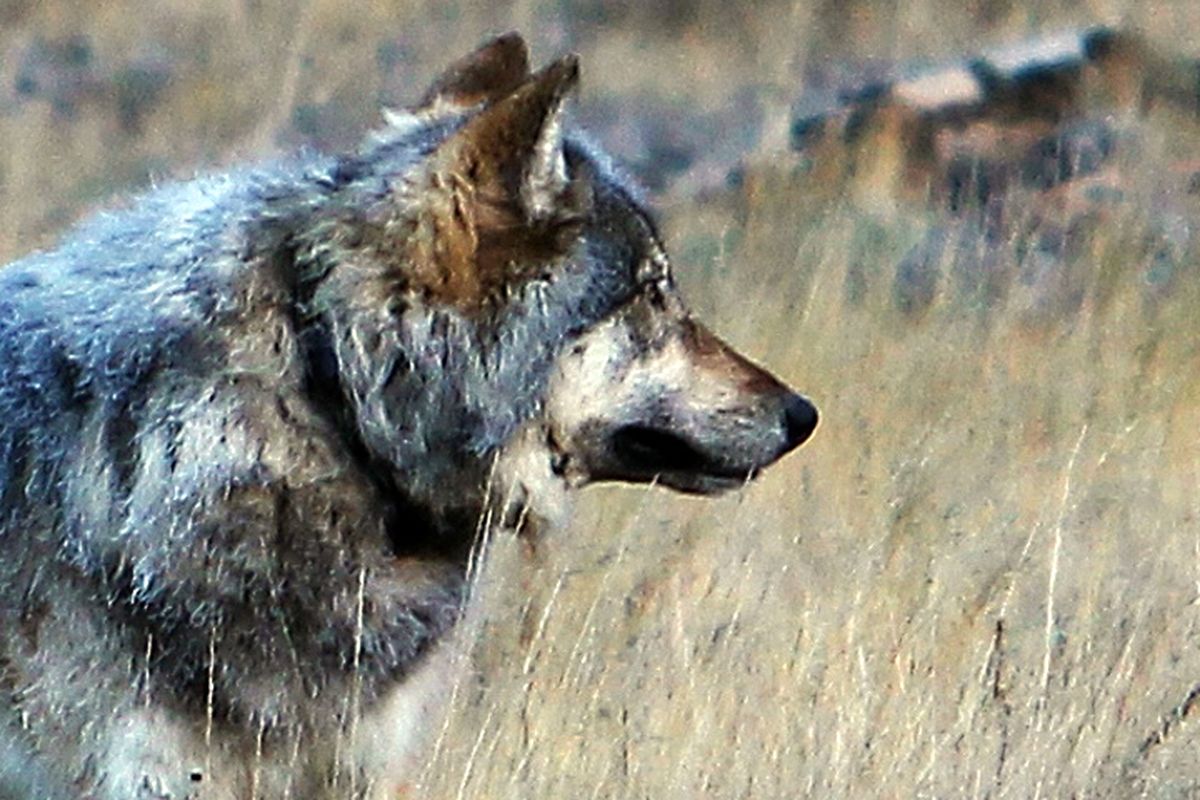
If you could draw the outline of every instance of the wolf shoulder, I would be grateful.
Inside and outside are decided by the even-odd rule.
[[[60,340],[77,339],[84,346],[90,338],[98,348],[164,338],[189,325],[210,325],[248,301],[261,300],[246,293],[269,278],[271,249],[282,246],[283,227],[272,218],[276,208],[300,206],[303,193],[315,191],[312,175],[327,167],[320,161],[298,160],[168,183],[82,221],[51,249],[28,255],[0,269],[0,307],[8,312],[0,316],[5,340],[52,330]],[[287,194],[296,196],[294,202],[283,202]]]
[[[163,185],[129,201],[121,208],[94,215],[69,232],[55,248],[24,257],[0,269],[0,413],[6,421],[0,439],[19,437],[22,431],[60,431],[63,436],[84,425],[88,410],[106,401],[128,404],[133,397],[152,394],[187,403],[221,375],[239,371],[277,375],[288,367],[289,278],[278,255],[286,236],[271,214],[286,193],[301,196],[314,184],[305,178],[325,168],[319,161],[295,160],[270,166],[246,169]]]

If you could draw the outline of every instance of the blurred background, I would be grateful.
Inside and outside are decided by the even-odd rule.
[[[584,73],[575,116],[651,193],[688,299],[718,332],[815,400],[824,415],[814,440],[743,491],[713,502],[623,486],[584,491],[577,520],[529,557],[517,543],[497,540],[471,615],[480,642],[412,794],[428,798],[1193,797],[1200,793],[1200,607],[1200,270],[1196,232],[1200,190],[1200,5],[1191,0],[973,0],[720,2],[714,0],[454,2],[0,0],[0,255],[6,260],[51,243],[75,219],[149,185],[299,148],[350,149],[380,122],[380,108],[414,101],[437,70],[494,32],[521,30],[539,63],[569,49],[581,53]]]

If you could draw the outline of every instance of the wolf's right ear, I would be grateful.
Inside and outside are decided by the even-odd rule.
[[[579,70],[577,56],[569,55],[554,62],[533,76],[509,95],[488,105],[439,147],[435,160],[438,170],[465,184],[477,199],[493,204],[516,203],[528,221],[546,221],[561,214],[575,212],[580,199],[569,184],[563,144],[563,121],[565,101],[578,82]]]

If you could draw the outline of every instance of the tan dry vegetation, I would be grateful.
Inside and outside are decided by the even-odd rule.
[[[987,309],[964,307],[947,287],[921,320],[904,319],[891,303],[891,270],[920,220],[880,220],[834,200],[814,208],[801,181],[776,188],[746,220],[744,250],[775,246],[752,237],[781,238],[813,257],[779,263],[728,254],[702,295],[731,337],[813,394],[825,414],[818,437],[739,496],[711,503],[624,488],[589,492],[576,526],[547,546],[546,564],[493,566],[486,635],[478,649],[484,685],[462,695],[429,781],[433,797],[1184,797],[1200,791],[1192,702],[1200,679],[1200,656],[1195,645],[1200,582],[1197,433],[1200,417],[1194,242],[1167,297],[1147,300],[1146,265],[1136,246],[1150,225],[1134,201],[1088,249],[1081,308],[1067,319],[1047,319],[1038,306],[1047,287],[1013,285],[1005,300]],[[854,254],[870,267],[865,295],[854,308],[842,300]],[[533,632],[521,641],[504,634],[522,626]]]
[[[891,200],[876,183],[806,172],[766,151],[742,194],[704,201],[669,195],[664,227],[690,298],[716,329],[817,400],[824,420],[814,440],[743,492],[713,502],[608,486],[584,492],[575,524],[546,541],[532,563],[514,541],[495,541],[473,613],[479,645],[415,795],[433,798],[1188,797],[1200,795],[1196,699],[1200,686],[1200,351],[1197,199],[1171,190],[1171,164],[1200,154],[1194,121],[1162,109],[1133,124],[1121,171],[1126,199],[1106,211],[1084,244],[1047,278],[1022,267],[1015,244],[997,261],[1002,291],[984,298],[945,276],[923,314],[901,314],[892,296],[896,265],[940,215]],[[1186,53],[1199,20],[1195,3],[908,3],[765,3],[733,13],[717,2],[677,3],[678,17],[651,13],[639,4],[517,3],[483,9],[461,4],[314,1],[297,7],[235,0],[198,9],[174,2],[147,16],[133,3],[2,3],[7,52],[33,36],[87,31],[101,53],[124,47],[183,48],[165,98],[129,133],[102,106],[86,107],[66,124],[48,105],[10,103],[1,115],[0,251],[12,255],[44,241],[70,216],[132,183],[305,140],[343,146],[372,121],[376,102],[415,96],[406,86],[490,30],[521,26],[540,57],[569,45],[583,50],[588,98],[639,91],[716,104],[743,84],[782,110],[806,64],[840,56],[940,56],[1006,36],[1096,20],[1137,25],[1160,44]],[[396,75],[380,78],[368,36],[391,25],[403,40]],[[1182,224],[1164,279],[1158,250],[1164,195]]]

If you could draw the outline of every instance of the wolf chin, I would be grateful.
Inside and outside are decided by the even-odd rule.
[[[647,208],[603,154],[570,129],[563,111],[579,72],[570,55],[531,75],[525,44],[509,33],[452,65],[411,110],[389,112],[387,125],[351,155],[304,157],[164,187],[79,226],[57,249],[23,258],[0,271],[0,671],[8,712],[0,760],[11,796],[96,798],[391,797],[404,776],[405,751],[437,686],[437,655],[462,609],[475,534],[481,514],[522,533],[558,519],[568,490],[599,480],[650,482],[702,495],[738,486],[810,436],[818,420],[813,405],[732,350],[691,317],[673,283],[670,266]]]

